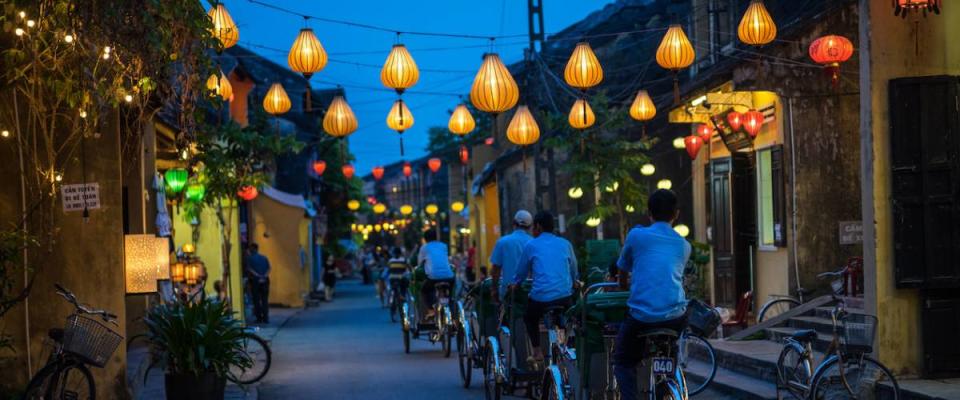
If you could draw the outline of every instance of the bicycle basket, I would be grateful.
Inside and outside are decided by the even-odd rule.
[[[861,354],[872,352],[872,348],[875,336],[877,321],[876,316],[861,314],[850,314],[843,317],[842,326],[841,345],[846,353]]]
[[[708,337],[714,333],[722,321],[719,313],[716,309],[697,299],[693,299],[688,302],[687,311],[687,323],[692,332],[699,336]]]
[[[116,350],[122,341],[122,337],[100,321],[86,316],[75,314],[67,317],[66,326],[64,332],[63,347],[64,351],[80,358],[88,364],[100,368],[104,367],[107,362]]]

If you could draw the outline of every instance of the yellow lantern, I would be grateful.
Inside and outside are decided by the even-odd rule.
[[[628,213],[633,213],[635,212],[635,208],[633,205],[629,205],[629,204],[625,206],[625,211]]]
[[[587,226],[592,227],[596,227],[600,225],[602,221],[601,218],[597,217],[590,217],[585,222]]]
[[[567,84],[573,87],[583,90],[596,86],[603,80],[603,70],[601,65],[588,42],[581,42],[576,45],[571,56],[566,65],[564,72],[564,78]]]
[[[181,249],[183,253],[187,254],[191,254],[195,252],[195,246],[191,243],[187,243],[183,245]]]
[[[617,191],[619,188],[619,182],[615,181],[609,186],[605,186],[604,189],[607,192],[611,193]]]
[[[220,70],[219,77],[215,74],[211,74],[206,83],[207,89],[212,91],[216,95],[221,97],[225,101],[231,101],[233,96],[232,86],[226,76]]]
[[[336,137],[346,137],[358,129],[358,121],[352,110],[345,100],[342,96],[336,95],[332,101],[324,117],[323,122],[324,131],[331,136]]]
[[[476,125],[475,121],[467,108],[464,104],[459,104],[454,110],[448,123],[448,128],[453,134],[462,136],[472,132]]]
[[[656,169],[654,165],[650,163],[646,163],[641,167],[640,171],[643,176],[651,176],[655,173]]]
[[[406,47],[401,44],[394,45],[383,66],[381,72],[381,80],[384,85],[395,90],[400,93],[416,84],[419,78],[419,71],[415,62]]]
[[[684,224],[679,224],[675,226],[674,225],[674,230],[682,237],[686,238],[689,234],[690,232],[689,227]]]
[[[588,128],[594,124],[596,119],[593,111],[588,102],[584,99],[578,99],[572,107],[568,116],[568,121],[571,126],[576,129],[584,129]]]
[[[201,277],[203,265],[198,261],[194,261],[187,264],[184,269],[184,280],[187,285],[196,285],[199,281]]]
[[[410,205],[403,205],[400,207],[400,211],[402,215],[408,215],[412,214],[413,210],[413,207]]]
[[[458,213],[462,211],[465,207],[464,203],[463,203],[459,201],[456,201],[451,204],[451,210],[454,212]]]
[[[383,228],[381,224],[376,224],[375,226],[374,224],[374,229],[376,232],[380,232],[382,229]]]
[[[357,211],[360,207],[360,203],[358,200],[352,199],[347,202],[347,208],[352,211]]]
[[[495,114],[501,113],[508,110],[516,105],[519,99],[519,89],[516,82],[504,64],[496,53],[489,53],[484,56],[483,62],[474,80],[470,93],[471,103],[479,110]]]
[[[385,212],[386,210],[386,206],[382,203],[378,203],[373,206],[373,212],[376,214],[381,214]]]
[[[672,187],[672,182],[668,179],[663,179],[657,182],[657,188],[659,189],[670,190]]]
[[[263,106],[266,112],[275,116],[285,113],[291,109],[291,102],[286,92],[280,83],[273,83],[267,93],[263,101]]]
[[[686,147],[684,139],[684,137],[676,137],[672,142],[672,146],[676,149],[685,149]]]
[[[428,214],[432,215],[436,214],[439,210],[438,206],[435,204],[429,204],[425,206],[424,211]]]
[[[208,14],[212,21],[211,35],[221,42],[221,50],[229,48],[235,45],[239,39],[239,31],[235,23],[223,4],[219,3],[211,7]]]
[[[741,41],[746,44],[756,46],[761,46],[770,43],[776,38],[777,30],[775,23],[765,6],[762,0],[752,0],[738,26],[738,36]]]
[[[402,99],[396,100],[388,114],[386,122],[389,128],[398,132],[402,133],[414,125],[414,119],[412,114]]]
[[[688,67],[694,62],[695,54],[693,47],[681,25],[676,24],[669,27],[658,48],[656,55],[656,60],[659,65],[666,69],[676,71]]]
[[[292,45],[288,54],[288,64],[291,70],[303,74],[304,78],[309,80],[313,74],[322,70],[326,65],[328,61],[328,57],[323,47],[313,32],[311,28],[302,28]]]
[[[583,195],[583,190],[579,187],[571,187],[568,191],[568,196],[573,199],[578,199],[582,197]]]
[[[358,225],[354,223],[355,224],[351,224],[351,230],[353,231],[357,231]]]
[[[651,120],[656,116],[656,108],[651,98],[646,90],[640,90],[637,94],[629,110],[630,115],[633,119],[644,122]]]
[[[173,283],[182,283],[185,279],[185,266],[182,262],[178,262],[170,266],[170,278]]]
[[[524,146],[533,144],[537,142],[540,135],[540,130],[538,125],[533,116],[526,105],[520,105],[516,111],[507,128],[507,138],[513,143],[517,145]]]

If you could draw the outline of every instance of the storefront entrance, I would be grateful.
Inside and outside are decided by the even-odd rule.
[[[742,294],[751,290],[753,252],[756,241],[756,184],[754,152],[734,152],[731,157],[719,158],[711,161],[710,189],[711,225],[715,264],[714,269],[715,299],[717,305],[734,308]]]

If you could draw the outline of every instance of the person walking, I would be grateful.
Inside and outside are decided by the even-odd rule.
[[[327,256],[323,276],[325,301],[329,302],[332,301],[334,295],[335,287],[337,281],[336,260],[332,252]]]
[[[449,284],[452,292],[455,284],[454,280],[455,276],[449,262],[449,252],[446,244],[438,240],[438,234],[436,229],[432,228],[425,232],[424,239],[426,242],[420,249],[418,255],[418,264],[423,266],[427,279],[421,289],[420,293],[425,302],[425,306],[428,307],[426,316],[429,318],[435,314],[434,307],[436,300],[435,288],[437,284],[443,282]]]
[[[251,277],[251,292],[253,303],[255,322],[263,324],[269,323],[269,292],[270,282],[269,277],[271,268],[269,261],[266,257],[259,253],[259,245],[252,242],[249,246],[249,254],[246,261],[248,276]]]
[[[515,276],[524,246],[533,238],[528,231],[533,223],[533,217],[527,210],[520,210],[514,215],[513,222],[514,230],[511,234],[504,236],[497,240],[490,258],[492,284],[490,288],[492,299],[502,300],[509,282]]]

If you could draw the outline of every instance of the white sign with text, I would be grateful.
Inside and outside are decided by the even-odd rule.
[[[99,183],[87,183],[85,184],[76,184],[62,185],[61,192],[64,212],[81,211],[85,208],[91,210],[100,208],[99,191]]]

